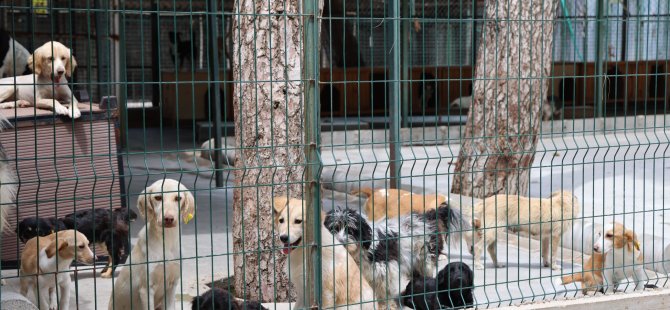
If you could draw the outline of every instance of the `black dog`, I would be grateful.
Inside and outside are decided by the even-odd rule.
[[[124,263],[131,249],[129,235],[129,222],[137,218],[137,214],[132,210],[121,208],[112,210],[105,208],[92,209],[80,210],[68,215],[61,219],[68,229],[76,229],[87,237],[91,243],[104,245],[104,247],[109,256],[109,260],[108,265],[102,270],[101,277],[112,277],[116,267],[119,264]]]
[[[39,236],[46,236],[53,233],[57,231],[68,229],[66,225],[61,220],[54,218],[29,217],[24,219],[16,226],[15,232],[21,241],[24,243],[33,238]]]
[[[171,31],[169,34],[169,40],[172,46],[170,49],[170,54],[173,61],[177,69],[180,69],[183,64],[184,64],[184,60],[190,60],[193,64],[195,61],[195,55],[198,55],[198,49],[196,45],[191,46],[193,41],[189,40],[182,40],[181,33],[177,32],[176,33]],[[191,33],[191,39],[195,38],[194,33]]]
[[[405,290],[401,295],[401,301],[403,305],[417,310],[446,308],[447,309],[459,309],[472,307],[473,303],[473,297],[474,275],[469,266],[461,262],[453,262],[444,267],[437,275],[437,279],[429,277],[415,276],[408,284]]]
[[[192,310],[269,310],[262,306],[259,302],[253,301],[241,301],[236,299],[227,291],[217,288],[213,288],[202,295],[195,297],[192,301]]]

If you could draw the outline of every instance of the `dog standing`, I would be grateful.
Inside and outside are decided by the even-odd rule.
[[[76,67],[77,63],[70,50],[61,43],[56,41],[50,41],[39,47],[28,59],[28,65],[34,73],[25,75],[0,79],[0,108],[10,109],[10,108],[34,106],[38,108],[51,110],[60,115],[65,115],[75,119],[81,116],[77,100],[73,95],[66,78],[71,76]],[[68,109],[63,104],[69,105]]]
[[[447,201],[447,197],[440,194],[423,195],[415,194],[409,191],[398,189],[381,189],[375,190],[365,187],[351,193],[353,194],[364,194],[367,198],[364,209],[367,217],[373,221],[376,221],[384,217],[393,218],[413,212],[422,213],[436,208],[442,203]]]
[[[643,256],[637,236],[633,230],[627,229],[620,223],[613,222],[605,226],[604,230],[604,234],[597,239],[594,245],[594,253],[601,253],[604,257],[604,261],[603,279],[605,288],[605,292],[612,292],[617,289],[618,285],[623,281],[631,279],[635,282],[635,290],[644,289],[643,284],[647,277],[643,267]]]
[[[123,263],[131,250],[129,235],[129,222],[135,219],[138,215],[130,209],[120,208],[112,210],[105,208],[79,210],[67,215],[61,219],[62,223],[69,229],[75,229],[84,234],[87,238],[98,246],[102,246],[109,258],[108,265],[101,271],[101,277],[106,278],[112,277],[117,265]]]
[[[322,256],[322,307],[335,307],[361,303],[361,309],[374,309],[374,304],[369,302],[374,298],[372,290],[368,284],[361,279],[359,267],[343,247],[337,244],[333,243],[334,239],[330,232],[321,224]],[[303,251],[303,217],[304,201],[297,199],[290,199],[286,197],[274,197],[273,201],[274,219],[279,238],[283,245],[282,253],[289,256],[289,262],[286,266],[291,281],[294,285],[297,297],[295,308],[305,307],[304,284],[304,269],[306,256]]]
[[[458,309],[472,307],[474,300],[473,296],[474,282],[474,273],[467,264],[460,262],[453,262],[448,264],[438,273],[436,278],[415,275],[407,285],[402,294],[402,304],[410,308],[420,310],[428,310],[444,308],[451,309],[455,308]]]
[[[44,237],[38,237],[28,240],[21,256],[20,278],[21,294],[28,297],[28,288],[32,286],[36,296],[39,300],[39,309],[69,309],[71,276],[68,272],[71,263],[75,260],[89,264],[95,262],[95,256],[89,247],[89,242],[84,235],[74,230],[63,230]],[[60,299],[56,300],[58,295]]]
[[[195,297],[192,301],[192,310],[269,310],[262,306],[259,302],[253,301],[244,301],[236,299],[232,294],[225,290],[217,288],[212,288],[200,296]]]
[[[14,39],[11,37],[10,33],[3,29],[0,29],[0,60],[2,61],[0,64],[0,78],[17,76],[18,75],[23,75],[30,74],[30,70],[28,66],[28,61],[30,54],[27,49]]]
[[[518,226],[518,230],[541,236],[541,250],[545,267],[550,267],[555,270],[560,269],[560,265],[556,264],[557,249],[563,233],[571,229],[572,221],[580,212],[580,207],[576,197],[566,191],[556,191],[547,198],[531,198],[514,195],[496,195],[485,199],[474,206],[474,211],[480,223],[480,229],[474,234],[474,241],[466,237],[466,242],[474,242],[471,251],[474,257],[475,269],[482,269],[481,256],[485,243],[496,268],[505,267],[497,260],[497,233],[504,233],[505,228],[511,226]]]
[[[69,229],[62,221],[54,217],[47,218],[35,217],[26,217],[16,226],[15,232],[21,241],[25,243],[29,240],[35,237],[41,237],[49,235],[57,231],[65,230]]]
[[[180,276],[181,267],[179,262],[181,249],[180,236],[180,219],[187,223],[193,218],[195,210],[194,197],[187,188],[176,180],[164,179],[155,182],[144,190],[139,196],[137,205],[141,216],[146,218],[147,224],[139,233],[137,242],[133,248],[129,258],[133,265],[122,268],[110,297],[108,310],[143,309],[153,309],[171,310],[175,309],[175,295]]]
[[[401,216],[397,219],[384,219],[371,223],[362,215],[353,209],[335,209],[327,213],[324,225],[340,242],[344,244],[354,260],[358,263],[364,277],[372,287],[381,308],[398,309],[400,305],[397,299],[400,294],[399,286],[410,279],[413,275],[428,276],[432,274],[437,262],[437,258],[443,251],[444,244],[441,234],[449,233],[466,226],[459,212],[451,208],[447,203],[443,203],[436,209],[431,210],[423,214],[413,213]]]

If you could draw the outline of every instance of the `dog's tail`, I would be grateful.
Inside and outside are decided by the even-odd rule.
[[[369,187],[362,187],[356,190],[352,190],[350,193],[352,195],[364,195],[368,198],[369,198],[374,195],[374,189],[373,189]]]
[[[580,272],[577,273],[563,276],[562,276],[559,281],[556,281],[556,284],[561,285],[566,285],[575,282],[582,282],[583,280],[583,274]]]

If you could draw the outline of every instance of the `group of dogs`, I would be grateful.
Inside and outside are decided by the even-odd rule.
[[[463,238],[473,256],[475,270],[484,268],[481,258],[485,246],[496,269],[505,266],[497,257],[498,235],[512,229],[540,237],[542,265],[557,270],[561,269],[557,259],[558,247],[563,234],[572,230],[573,220],[582,212],[577,198],[569,191],[557,191],[545,198],[531,198],[515,195],[495,195],[479,201],[471,208],[458,209],[451,206],[446,195],[420,195],[404,190],[363,188],[353,192],[367,197],[363,212],[349,208],[336,208],[321,215],[322,271],[323,307],[335,307],[356,304],[365,309],[375,308],[374,301],[381,308],[400,309],[403,305],[415,309],[464,308],[473,306],[474,273],[466,263],[450,262],[433,277],[439,256],[444,255],[445,243],[451,239]],[[574,282],[581,282],[584,294],[591,292],[613,292],[622,283],[632,280],[636,289],[655,286],[643,284],[647,279],[642,263],[642,253],[636,233],[619,222],[611,222],[595,235],[592,255],[583,266],[583,271],[561,277],[557,282],[563,285]],[[287,271],[297,291],[297,307],[304,306],[303,271],[307,259],[302,247],[304,201],[286,197],[274,197],[274,218],[277,232],[282,245],[282,253],[289,256]],[[368,305],[363,302],[375,300]]]

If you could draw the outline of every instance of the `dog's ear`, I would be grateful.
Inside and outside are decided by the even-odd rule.
[[[182,197],[181,202],[181,206],[180,206],[182,214],[182,219],[185,224],[192,220],[194,216],[195,208],[194,198],[190,191],[186,190],[183,186],[181,187],[184,188],[184,191],[180,191],[179,194]]]
[[[290,199],[286,196],[277,196],[273,198],[273,214],[275,218],[281,214],[283,210],[287,207],[289,200]]]
[[[72,75],[72,74],[76,68],[77,64],[77,62],[74,56],[74,55],[71,54],[71,50],[70,52],[70,56],[65,67],[66,71],[66,73],[65,73],[67,77],[71,77]]]
[[[137,204],[138,209],[141,217],[146,218],[147,218],[148,212],[154,213],[153,212],[153,205],[151,199],[151,195],[153,192],[153,187],[148,187],[139,194]],[[147,208],[147,204],[149,208],[148,210]]]
[[[46,254],[48,258],[50,258],[57,254],[57,252],[62,250],[66,248],[69,245],[67,241],[63,239],[61,239],[55,238],[45,249],[45,254]]]
[[[29,57],[27,61],[28,66],[31,71],[35,74],[37,75],[41,75],[42,71],[42,67],[41,62],[42,60],[38,53],[34,53],[29,56]]]
[[[631,251],[635,250],[639,251],[640,249],[640,245],[635,234],[632,230],[626,230],[624,233],[625,240],[629,250]]]

